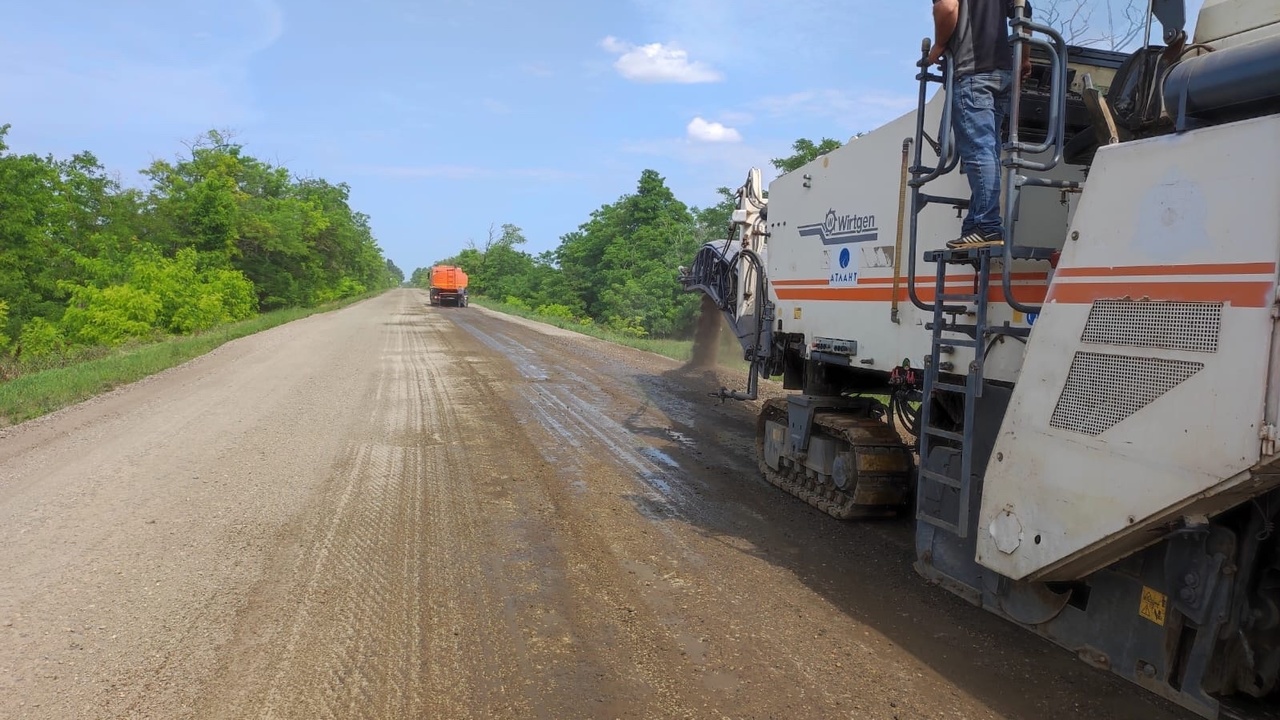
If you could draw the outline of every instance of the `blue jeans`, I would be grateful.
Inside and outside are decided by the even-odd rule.
[[[961,160],[971,188],[970,206],[962,224],[962,236],[976,231],[986,235],[1003,235],[1002,219],[1000,207],[1002,125],[1007,114],[1012,77],[1009,71],[998,70],[992,72],[968,75],[955,80],[952,102],[953,127]]]

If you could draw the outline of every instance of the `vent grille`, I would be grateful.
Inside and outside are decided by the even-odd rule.
[[[1217,352],[1223,307],[1221,303],[1161,301],[1098,300],[1093,303],[1082,337],[1082,342],[1133,346],[1210,353]]]
[[[1148,405],[1204,368],[1203,362],[1134,357],[1086,352],[1076,352],[1065,385],[1050,420],[1050,426],[1094,436],[1102,433]]]

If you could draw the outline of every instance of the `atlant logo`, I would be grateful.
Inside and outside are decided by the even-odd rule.
[[[833,286],[840,286],[853,285],[857,283],[858,275],[858,267],[850,268],[852,256],[850,249],[846,247],[841,249],[838,258],[840,270],[831,273],[829,279],[829,284]]]
[[[878,229],[875,216],[851,214],[838,215],[834,209],[830,209],[822,223],[798,226],[797,230],[802,237],[818,236],[824,245],[833,245],[874,241],[878,238]]]

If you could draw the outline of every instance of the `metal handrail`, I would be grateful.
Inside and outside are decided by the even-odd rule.
[[[1027,22],[1025,26],[1050,33],[1053,41],[1030,37],[1023,37],[1015,32],[1014,38],[1016,67],[1021,65],[1021,54],[1026,51],[1021,45],[1032,44],[1043,48],[1050,60],[1050,95],[1049,118],[1044,142],[1035,144],[1016,141],[1013,133],[1006,147],[1012,151],[1038,154],[1053,150],[1053,159],[1046,163],[1030,161],[1017,156],[1010,159],[1018,167],[1040,171],[1046,171],[1054,168],[1062,161],[1064,149],[1068,65],[1066,59],[1068,52],[1065,41],[1060,34],[1050,28]],[[1012,112],[1020,107],[1021,74],[1015,72],[1011,100],[1011,117],[1018,117]],[[1015,20],[1015,27],[1022,26]]]
[[[913,157],[910,170],[912,177],[907,184],[911,189],[911,208],[909,220],[907,294],[913,305],[921,310],[930,311],[933,306],[926,304],[920,299],[916,286],[917,272],[918,216],[922,206],[921,199],[927,205],[930,201],[929,197],[921,193],[921,187],[943,175],[953,172],[959,161],[959,152],[953,136],[951,99],[954,88],[954,75],[950,55],[943,55],[940,74],[931,74],[928,59],[931,41],[926,37],[921,43],[921,58],[916,65],[921,69],[916,78],[919,82]],[[942,86],[944,105],[939,125],[937,144],[939,157],[937,166],[925,167],[923,161],[925,111],[928,99],[928,84],[935,81]]]
[[[959,152],[953,135],[952,122],[952,106],[950,99],[954,90],[954,76],[951,58],[948,54],[942,57],[940,74],[930,74],[927,59],[930,42],[926,39],[922,44],[922,58],[916,65],[922,69],[916,78],[920,81],[916,121],[916,149],[913,168],[913,178],[909,184],[913,187],[920,187],[954,170],[959,161]],[[928,84],[932,81],[941,83],[945,102],[940,120],[937,140],[939,160],[937,165],[927,169],[923,165],[924,110],[927,103]]]
[[[1004,237],[1001,287],[1006,302],[1013,310],[1027,314],[1039,313],[1041,306],[1023,304],[1014,297],[1012,291],[1012,270],[1015,241],[1013,222],[1017,215],[1023,183],[1041,187],[1048,183],[1028,182],[1017,170],[1028,169],[1043,172],[1054,168],[1061,162],[1064,150],[1068,57],[1066,42],[1060,34],[1049,27],[1032,22],[1026,16],[1026,0],[1014,0],[1013,37],[1013,80],[1011,90],[1009,136],[1006,146],[1010,156],[1003,164],[1007,167],[1005,180]],[[1039,144],[1023,143],[1018,140],[1022,79],[1020,71],[1027,43],[1042,46],[1049,55],[1051,76],[1049,118],[1045,141]],[[1040,153],[1051,150],[1055,154],[1049,162],[1041,163],[1027,160],[1022,157],[1023,152]],[[1050,41],[1034,38],[1036,32],[1048,36]]]

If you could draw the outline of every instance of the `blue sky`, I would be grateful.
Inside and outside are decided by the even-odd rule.
[[[209,129],[232,129],[250,154],[300,173],[351,184],[353,206],[370,215],[381,247],[407,273],[483,239],[490,224],[514,223],[525,230],[531,253],[553,248],[597,207],[631,191],[643,168],[657,169],[682,200],[694,206],[714,202],[714,187],[739,185],[751,165],[765,168],[798,137],[847,139],[913,107],[914,65],[921,39],[933,33],[928,3],[879,0],[552,0],[489,0],[337,2],[333,0],[222,0],[215,4],[181,0],[46,0],[9,7],[0,30],[0,121],[14,124],[8,139],[13,151],[65,156],[87,148],[131,185],[153,158],[170,158],[184,151],[182,143]]]

